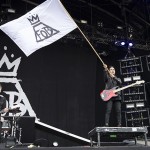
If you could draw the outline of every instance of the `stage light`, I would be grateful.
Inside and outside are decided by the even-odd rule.
[[[16,12],[15,9],[9,8],[5,10],[7,11],[5,12],[11,13],[15,13]]]
[[[115,42],[116,46],[118,43],[116,40]]]
[[[125,41],[115,41],[115,45],[120,46],[125,46],[126,42],[125,44]]]
[[[54,147],[57,147],[58,146],[58,142],[56,141],[54,141],[53,144]]]
[[[128,46],[129,45],[131,48],[133,45],[133,43],[129,42]]]
[[[87,24],[88,23],[87,20],[81,20],[79,21],[83,24]]]
[[[121,42],[121,46],[124,46],[125,44],[125,42]]]
[[[97,26],[101,28],[103,27],[103,22],[97,22]]]
[[[115,45],[119,46],[128,47],[132,47],[133,45],[134,44],[130,41],[126,40],[117,40],[119,41],[115,41]]]
[[[124,28],[121,26],[117,26],[117,29],[122,30]]]

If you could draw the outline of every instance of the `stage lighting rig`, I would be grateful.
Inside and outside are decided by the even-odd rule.
[[[115,40],[115,45],[124,47],[129,48],[130,48],[134,45],[132,41],[124,40],[117,40],[116,42]]]
[[[15,9],[13,9],[11,5],[11,0],[10,2],[2,3],[1,6],[1,13],[7,14],[8,13],[15,13],[16,12]]]

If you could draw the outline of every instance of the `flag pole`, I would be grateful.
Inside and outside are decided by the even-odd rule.
[[[75,23],[76,24],[78,29],[81,33],[90,46],[97,56],[104,66],[106,64],[104,62],[97,52],[93,46],[85,35],[77,24]],[[60,1],[60,0],[59,1],[61,5],[64,9],[66,13],[70,16],[70,17],[74,22],[74,20],[71,16],[63,5]]]
[[[95,49],[91,43],[82,31],[78,25],[77,26],[78,30],[79,30],[88,43],[97,56],[104,66],[105,63],[104,62]]]

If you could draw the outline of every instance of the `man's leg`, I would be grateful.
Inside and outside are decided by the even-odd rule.
[[[121,101],[118,100],[114,102],[115,108],[117,119],[117,126],[120,127],[121,127]]]
[[[109,121],[110,115],[112,108],[112,104],[113,104],[112,100],[110,100],[106,102],[106,106],[105,119],[105,126],[109,126]]]

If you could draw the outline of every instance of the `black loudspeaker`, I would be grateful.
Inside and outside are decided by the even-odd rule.
[[[19,142],[24,143],[33,143],[35,140],[35,117],[26,116],[22,116],[20,117],[16,117],[16,120],[18,129],[21,129],[21,133],[17,130],[16,133],[16,140],[18,141],[20,134],[21,134],[21,141]],[[3,117],[6,119],[4,120],[9,120],[12,126],[12,123],[13,117],[7,116]],[[11,142],[11,139],[10,140]]]
[[[19,120],[18,118],[18,123],[19,129],[20,127],[22,131],[21,132],[21,142],[24,143],[33,143],[35,140],[35,117],[26,116],[22,116],[22,118],[21,116]],[[19,139],[19,134],[18,137]]]

